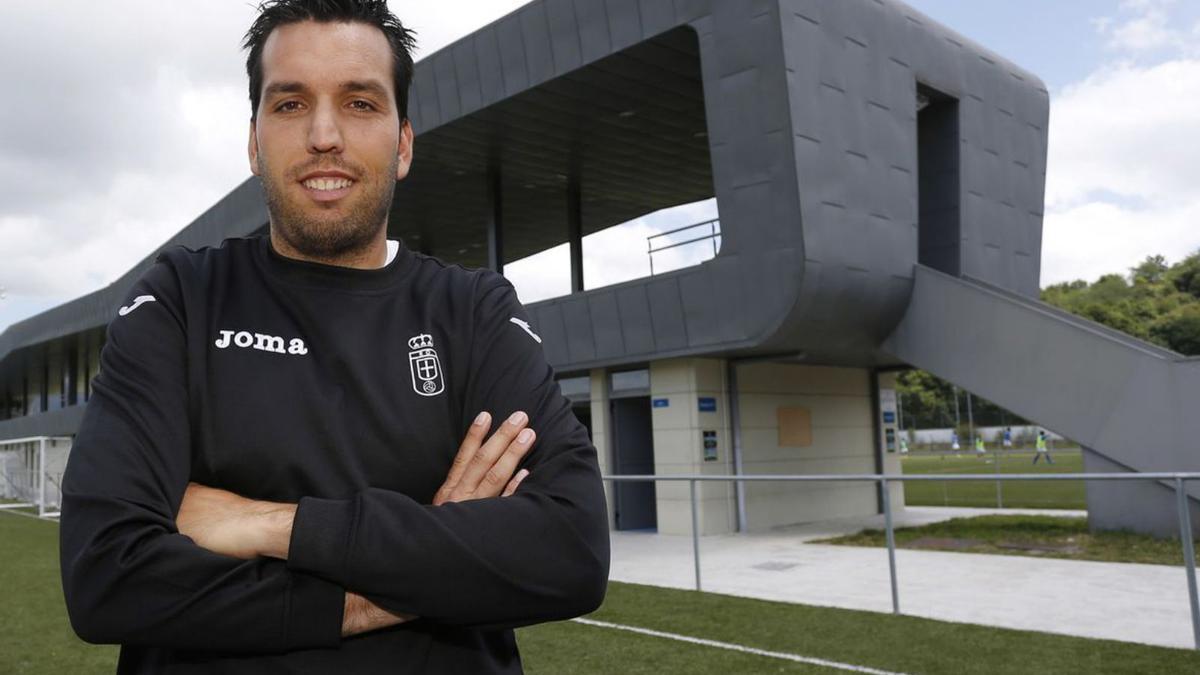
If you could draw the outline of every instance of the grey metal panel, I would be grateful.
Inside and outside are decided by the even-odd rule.
[[[473,110],[482,106],[483,98],[483,84],[480,79],[479,66],[479,58],[476,52],[477,43],[473,40],[464,40],[455,44],[450,52],[453,56],[455,77],[458,83],[458,88],[462,109]]]
[[[478,106],[480,108],[491,102],[504,98],[506,88],[496,30],[477,32],[473,37],[479,62],[482,98]]]
[[[528,4],[517,12],[520,19],[530,82],[542,82],[551,78],[556,70],[546,9],[547,1]]]
[[[575,11],[573,0],[546,0],[546,8],[549,25],[552,54],[552,62],[556,71],[560,72],[574,70],[584,65],[581,50],[581,32],[575,18]]]
[[[622,332],[622,327],[617,299],[615,292],[602,292],[588,296],[589,314],[593,329],[593,342],[595,346],[595,357],[599,359],[621,356],[626,353]]]
[[[678,25],[672,0],[639,0],[639,14],[641,22],[643,36],[647,38],[666,31]]]
[[[638,6],[638,0],[602,0],[606,8],[609,32],[614,51],[633,44],[643,39],[640,21],[640,14]]]
[[[617,299],[623,342],[627,355],[644,355],[653,353],[655,345],[650,308],[646,286],[640,284],[619,288],[614,291]]]
[[[534,305],[527,308],[530,315],[532,326],[542,339],[542,346],[547,359],[551,363],[570,363],[570,357],[567,347],[566,333],[561,306],[557,305]]]
[[[456,79],[454,53],[450,50],[442,50],[431,57],[434,76],[434,83],[437,90],[438,108],[440,116],[458,117],[461,110],[459,92],[463,84]]]
[[[519,14],[511,14],[497,21],[495,27],[501,58],[501,63],[506,90],[505,96],[513,96],[527,89],[530,85],[526,63],[526,56]],[[445,122],[447,118],[439,118],[438,125]]]
[[[1021,415],[1081,443],[1102,460],[1138,471],[1200,471],[1200,417],[1194,413],[1195,402],[1200,399],[1200,372],[1195,361],[1038,302],[982,282],[953,277],[919,266],[909,307],[894,333],[885,341],[885,349],[898,358],[981,395]],[[1095,494],[1143,494],[1143,488],[1104,487]],[[1189,486],[1190,494],[1200,494],[1200,486]]]
[[[1174,486],[1153,481],[1091,481],[1086,484],[1089,526],[1093,530],[1123,530],[1140,532],[1166,538],[1178,538],[1179,532],[1177,497]],[[1134,467],[1115,462],[1087,448],[1083,448],[1083,468],[1086,473],[1119,473],[1137,471]],[[1200,535],[1200,504],[1194,496],[1189,495],[1193,532]]]
[[[561,305],[562,316],[567,329],[567,349],[572,361],[593,361],[596,357],[596,347],[591,329],[593,324],[588,305],[589,297],[572,297]]]
[[[655,349],[661,351],[684,348],[688,346],[686,327],[677,279],[673,278],[657,279],[646,285],[647,297],[650,309],[651,323],[655,340]]]
[[[609,35],[606,7],[604,3],[593,0],[573,0],[576,15],[580,34],[581,55],[583,62],[590,62],[612,53],[611,42]]]
[[[76,405],[52,411],[0,421],[0,439],[12,439],[39,436],[58,436],[73,435],[79,427],[86,405]]]

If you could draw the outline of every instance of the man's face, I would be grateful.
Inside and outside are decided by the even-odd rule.
[[[311,257],[330,257],[365,248],[385,224],[396,182],[406,176],[411,159],[412,131],[407,121],[401,126],[395,100],[392,53],[385,36],[379,28],[361,23],[319,23],[308,21],[281,26],[270,34],[262,50],[263,84],[256,122],[251,123],[249,147],[250,167],[264,185],[273,231],[297,251]]]

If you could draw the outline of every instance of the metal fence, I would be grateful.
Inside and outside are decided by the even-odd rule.
[[[711,241],[714,258],[719,250],[719,240],[721,235],[719,218],[701,222],[677,228],[653,235],[647,237],[647,249],[651,275],[655,275],[654,258],[655,253],[695,243],[706,241]],[[665,238],[683,232],[701,228],[708,228],[708,232],[695,236],[689,232],[688,236],[693,237],[683,241],[661,244],[656,244],[655,240]]]
[[[61,506],[61,481],[71,446],[71,438],[40,436],[0,441],[0,499],[7,501],[0,504],[0,509],[36,507],[38,517],[58,517]]]
[[[1194,649],[1200,650],[1200,599],[1197,595],[1196,565],[1190,513],[1185,487],[1187,481],[1200,480],[1200,473],[1112,473],[969,475],[899,475],[877,474],[817,475],[744,475],[740,476],[684,474],[664,476],[652,475],[605,475],[602,480],[616,482],[688,482],[690,493],[691,527],[696,591],[702,590],[696,482],[872,482],[878,484],[882,497],[893,614],[901,614],[898,588],[891,500],[888,488],[890,483],[933,481],[999,481],[1022,480],[1047,481],[1063,480],[1102,481],[1148,480],[1171,483],[1176,495],[1179,529],[1185,564],[1192,623]]]

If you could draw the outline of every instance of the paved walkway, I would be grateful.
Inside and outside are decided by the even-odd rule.
[[[897,550],[900,607],[904,614],[943,620],[1184,648],[1194,646],[1184,568],[1158,565],[1095,562],[935,551]],[[865,527],[882,528],[882,515],[800,526],[743,535],[714,535],[701,538],[702,590],[748,597],[883,612],[892,611],[886,549],[809,544],[805,541],[858,531]],[[642,532],[612,532],[612,580],[679,588],[695,587],[691,536]],[[1081,512],[910,507],[896,517],[897,526],[912,526],[964,516],[997,513],[1039,513],[1085,515]]]

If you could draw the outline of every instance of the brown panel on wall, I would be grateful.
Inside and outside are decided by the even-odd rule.
[[[778,431],[779,446],[784,447],[808,447],[812,445],[812,435],[811,414],[809,408],[799,407],[782,407],[777,407]]]

